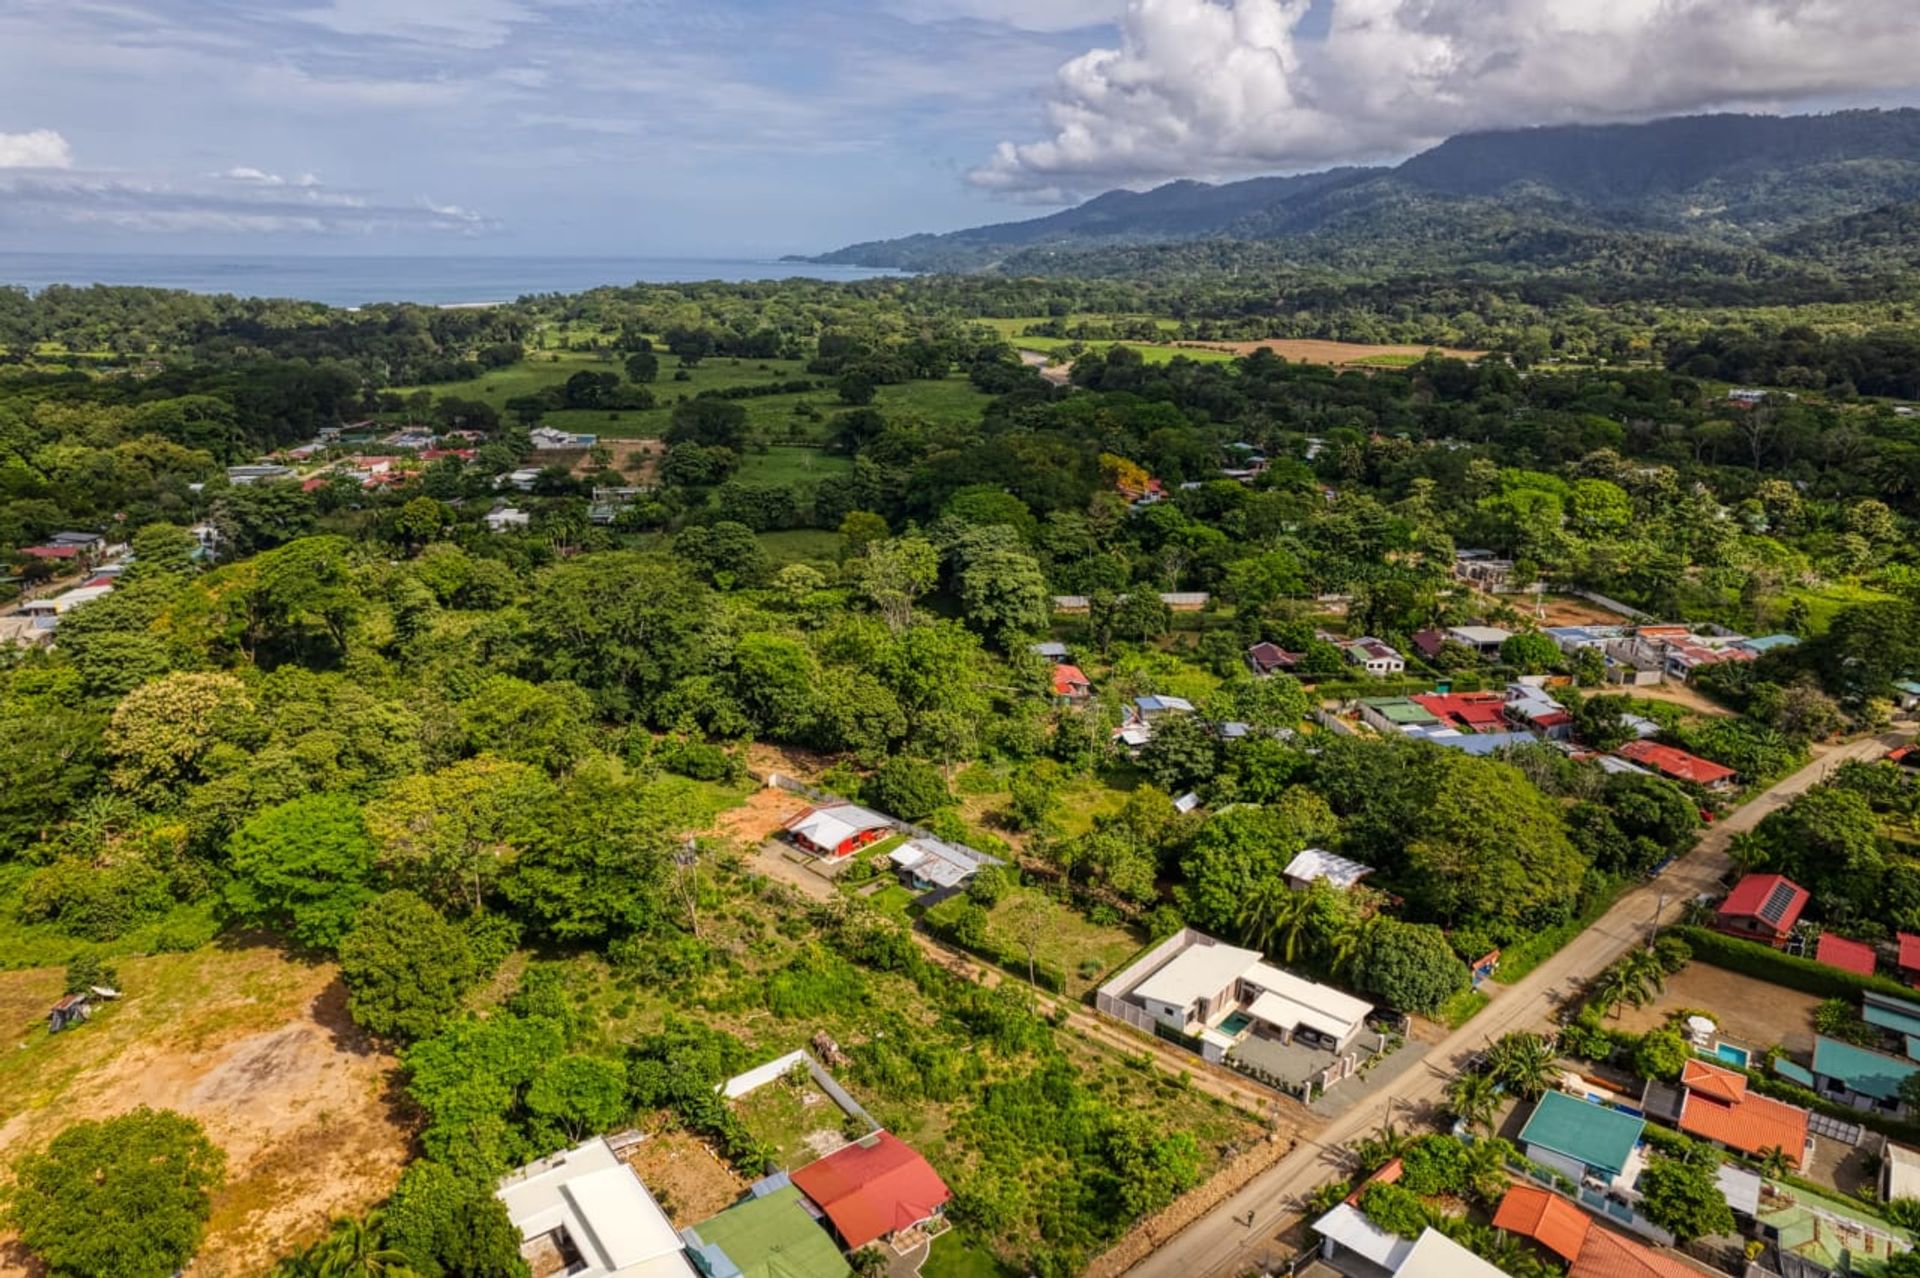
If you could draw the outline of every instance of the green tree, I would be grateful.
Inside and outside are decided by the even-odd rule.
[[[251,923],[280,928],[300,945],[330,951],[350,929],[358,912],[373,896],[375,850],[356,803],[342,795],[320,794],[299,798],[255,814],[229,839],[227,851],[233,874],[226,887],[225,902],[236,916]]]
[[[460,1000],[481,975],[465,933],[414,893],[392,890],[365,905],[339,947],[341,974],[349,995],[349,1010],[356,1023],[378,1036],[403,1040],[421,1039],[436,1033],[457,1010]]]
[[[1649,1221],[1673,1234],[1680,1243],[1734,1232],[1735,1220],[1715,1177],[1712,1157],[1697,1159],[1657,1155],[1649,1161],[1638,1184],[1642,1212]]]
[[[1541,674],[1557,668],[1562,660],[1557,643],[1549,636],[1535,630],[1510,635],[1500,646],[1501,661],[1528,674]]]
[[[952,797],[938,768],[924,761],[903,756],[895,756],[882,765],[866,782],[863,788],[863,796],[867,802],[885,814],[907,821],[921,822],[938,810],[951,804]]]
[[[1156,787],[1177,794],[1211,781],[1219,769],[1221,746],[1212,729],[1197,715],[1165,714],[1154,723],[1152,738],[1140,749],[1139,765]]]
[[[1669,1082],[1677,1081],[1685,1064],[1691,1057],[1691,1050],[1684,1036],[1674,1027],[1663,1027],[1649,1032],[1643,1036],[1634,1050],[1634,1071],[1642,1077]]]
[[[1353,979],[1358,987],[1379,997],[1398,1010],[1430,1014],[1470,984],[1470,976],[1437,927],[1383,918],[1375,920],[1364,933],[1354,965]]]
[[[422,495],[411,499],[394,516],[393,526],[395,535],[411,550],[415,550],[435,538],[451,519],[446,507],[431,497]]]
[[[388,1203],[383,1222],[386,1242],[404,1254],[421,1278],[529,1278],[530,1270],[519,1254],[520,1237],[488,1180],[461,1177],[443,1163],[421,1158],[407,1167]]]
[[[135,689],[116,706],[105,734],[106,751],[113,763],[112,778],[115,786],[141,801],[158,804],[209,778],[206,761],[217,746],[244,740],[252,727],[254,704],[241,680],[229,674],[173,673]]]
[[[473,912],[483,908],[489,892],[518,848],[527,841],[551,799],[552,787],[548,780],[526,764],[481,755],[436,772],[409,776],[395,783],[366,813],[366,823],[380,854],[380,863],[394,881],[413,888],[444,908]]]
[[[1501,1103],[1498,1085],[1492,1077],[1484,1073],[1472,1072],[1457,1075],[1448,1082],[1446,1093],[1448,1110],[1471,1128],[1490,1133]]]
[[[53,1274],[75,1278],[164,1278],[187,1265],[202,1240],[213,1194],[224,1182],[225,1157],[196,1122],[177,1113],[140,1108],[109,1120],[78,1122],[62,1131],[45,1150],[18,1159],[7,1217],[23,1243]]]
[[[891,541],[870,541],[854,572],[861,590],[881,613],[890,628],[898,633],[911,625],[914,602],[933,588],[938,578],[939,556],[932,544],[921,537],[904,537]]]
[[[589,691],[599,712],[614,719],[631,719],[681,678],[706,669],[709,648],[705,635],[713,613],[710,593],[680,562],[656,554],[597,554],[547,570],[538,578],[528,607],[527,642],[533,668],[547,679],[566,679]]]
[[[1559,1067],[1554,1051],[1543,1036],[1525,1031],[1514,1031],[1503,1036],[1488,1048],[1486,1072],[1508,1093],[1527,1099],[1536,1099],[1553,1086]]]
[[[628,1116],[625,1067],[620,1061],[571,1053],[549,1063],[528,1087],[524,1103],[536,1120],[553,1128],[570,1145],[593,1133],[610,1131]]]

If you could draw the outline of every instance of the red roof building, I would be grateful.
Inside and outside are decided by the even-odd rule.
[[[1249,666],[1256,675],[1266,676],[1280,670],[1292,670],[1303,657],[1303,653],[1291,653],[1271,642],[1264,641],[1253,645],[1247,650],[1246,657]]]
[[[1069,700],[1084,700],[1092,694],[1091,682],[1081,669],[1072,664],[1063,662],[1052,666],[1052,686],[1054,695]]]
[[[1593,1226],[1591,1218],[1570,1200],[1541,1188],[1515,1185],[1503,1196],[1492,1222],[1493,1227],[1530,1239],[1569,1262],[1577,1259]]]
[[[1705,1272],[1602,1227],[1569,1200],[1534,1186],[1515,1185],[1506,1193],[1493,1220],[1494,1227],[1531,1240],[1570,1263],[1566,1278],[1701,1278]]]
[[[1920,983],[1920,936],[1911,933],[1901,932],[1897,934],[1898,950],[1898,966],[1904,978],[1911,984]]]
[[[1419,694],[1409,699],[1452,727],[1471,732],[1499,732],[1508,729],[1505,715],[1506,699],[1501,693],[1460,693],[1456,694]]]
[[[1751,874],[1741,879],[1722,903],[1716,915],[1715,929],[1737,937],[1759,941],[1777,948],[1783,947],[1810,899],[1809,891],[1778,874]]]
[[[1865,976],[1874,976],[1877,969],[1877,953],[1872,945],[1844,938],[1828,933],[1822,933],[1817,944],[1815,958],[1819,963]]]
[[[1737,776],[1735,770],[1704,760],[1685,751],[1646,740],[1638,740],[1624,744],[1614,751],[1617,756],[1653,768],[1670,779],[1699,786],[1706,789],[1719,789],[1730,785]]]
[[[63,560],[79,558],[81,554],[81,548],[74,546],[60,546],[47,545],[21,548],[18,553],[28,558],[44,560]]]
[[[884,1130],[792,1172],[791,1182],[824,1212],[846,1249],[854,1250],[939,1216],[952,1195],[948,1187],[921,1155]]]
[[[1808,1139],[1809,1113],[1802,1108],[1750,1092],[1746,1076],[1691,1059],[1684,1066],[1680,1083],[1684,1093],[1678,1123],[1680,1130],[1741,1153],[1761,1157],[1776,1147],[1781,1150],[1795,1167],[1801,1166]]]

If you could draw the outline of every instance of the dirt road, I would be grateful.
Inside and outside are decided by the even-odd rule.
[[[1658,906],[1670,922],[1684,900],[1715,888],[1729,867],[1725,849],[1733,835],[1752,829],[1765,816],[1813,786],[1843,761],[1875,759],[1911,734],[1895,733],[1818,751],[1811,765],[1778,783],[1711,829],[1696,849],[1656,881],[1628,892],[1606,915],[1514,987],[1498,992],[1483,1013],[1427,1051],[1424,1060],[1405,1075],[1394,1098],[1344,1114],[1316,1137],[1304,1137],[1294,1152],[1130,1271],[1129,1278],[1203,1278],[1239,1274],[1290,1252],[1278,1239],[1306,1194],[1343,1167],[1345,1146],[1392,1117],[1403,1123],[1428,1119],[1439,1114],[1446,1082],[1476,1052],[1508,1031],[1546,1028],[1560,1004],[1586,980],[1644,938]]]

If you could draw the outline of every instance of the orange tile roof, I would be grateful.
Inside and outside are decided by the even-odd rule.
[[[1689,1062],[1681,1080],[1687,1091],[1678,1122],[1679,1129],[1745,1153],[1761,1155],[1778,1146],[1797,1167],[1806,1147],[1809,1119],[1807,1110],[1747,1091],[1744,1077],[1697,1062]]]
[[[1702,1278],[1704,1271],[1597,1226],[1590,1230],[1578,1256],[1569,1268],[1567,1278]]]
[[[1698,1060],[1687,1060],[1680,1082],[1690,1090],[1701,1093],[1728,1104],[1739,1104],[1746,1094],[1747,1079],[1742,1075],[1710,1065]]]
[[[1533,1240],[1571,1263],[1580,1255],[1593,1224],[1592,1218],[1571,1201],[1549,1191],[1531,1186],[1517,1185],[1511,1187],[1501,1201],[1492,1223],[1494,1227]]]

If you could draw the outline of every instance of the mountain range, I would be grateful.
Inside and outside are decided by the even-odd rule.
[[[1795,116],[1703,115],[1628,125],[1546,127],[1460,135],[1393,167],[1355,167],[1218,184],[1181,180],[1143,192],[1116,190],[1049,216],[958,231],[855,244],[812,261],[927,271],[1056,272],[1078,265],[1104,272],[1157,256],[1143,247],[1189,245],[1182,258],[1247,255],[1361,271],[1467,265],[1572,266],[1592,258],[1687,262],[1709,272],[1736,263],[1753,272],[1910,269],[1920,250],[1920,109]]]

